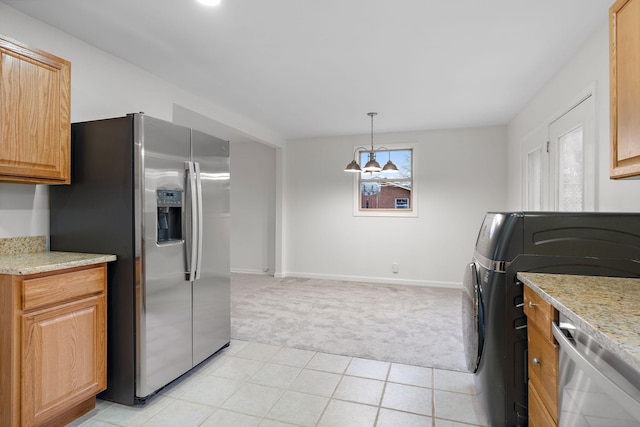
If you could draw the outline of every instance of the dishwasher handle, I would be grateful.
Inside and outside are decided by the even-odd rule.
[[[607,376],[594,364],[594,360],[581,352],[574,343],[572,338],[567,337],[563,331],[565,324],[561,323],[562,329],[554,321],[552,324],[552,332],[561,349],[576,365],[580,369],[598,386],[613,399],[618,402],[621,406],[631,414],[640,419],[640,402],[635,399],[615,382]],[[574,325],[567,324],[567,330],[575,329]],[[622,376],[619,381],[626,381]],[[634,389],[637,388],[631,384],[628,384]]]

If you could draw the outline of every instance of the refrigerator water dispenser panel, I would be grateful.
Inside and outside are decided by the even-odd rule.
[[[157,189],[157,242],[158,244],[182,241],[182,200],[183,190],[171,190]]]

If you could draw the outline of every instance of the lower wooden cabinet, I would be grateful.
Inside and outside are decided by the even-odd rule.
[[[551,323],[558,318],[557,311],[537,294],[525,285],[524,290],[524,311],[527,316],[528,346],[528,400],[529,426],[552,427],[557,426],[558,418],[558,346],[553,337],[551,330]]]
[[[529,394],[528,396],[529,400],[528,427],[545,427],[556,426],[557,424],[542,401],[536,390],[536,388],[531,385],[530,381],[528,388]]]
[[[106,388],[106,264],[90,266],[33,275],[19,276],[0,275],[0,342],[0,426],[64,425],[95,407],[95,395]]]

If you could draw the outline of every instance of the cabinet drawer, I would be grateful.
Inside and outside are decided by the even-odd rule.
[[[524,311],[528,320],[528,324],[534,323],[548,340],[553,341],[553,336],[551,330],[551,325],[552,321],[556,320],[556,310],[538,294],[527,286],[524,286]]]
[[[82,269],[65,272],[56,272],[53,274],[25,279],[22,283],[22,309],[26,311],[79,298],[104,292],[106,280],[106,269],[103,265],[86,269]]]
[[[536,390],[541,400],[553,418],[557,421],[558,405],[558,346],[553,342],[546,339],[541,331],[534,325],[530,324],[528,328],[528,370],[530,383]]]

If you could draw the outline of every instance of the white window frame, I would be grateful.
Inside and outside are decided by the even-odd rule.
[[[358,217],[418,217],[418,185],[417,172],[418,168],[416,144],[410,143],[398,143],[394,144],[384,144],[384,147],[390,150],[412,150],[412,182],[411,197],[409,203],[410,209],[360,209],[360,181],[358,173],[353,173],[353,216]],[[356,153],[356,159],[359,159],[359,153]],[[378,161],[384,160],[384,154]],[[355,152],[358,146],[354,146],[353,151]],[[362,167],[365,165],[359,165]]]

